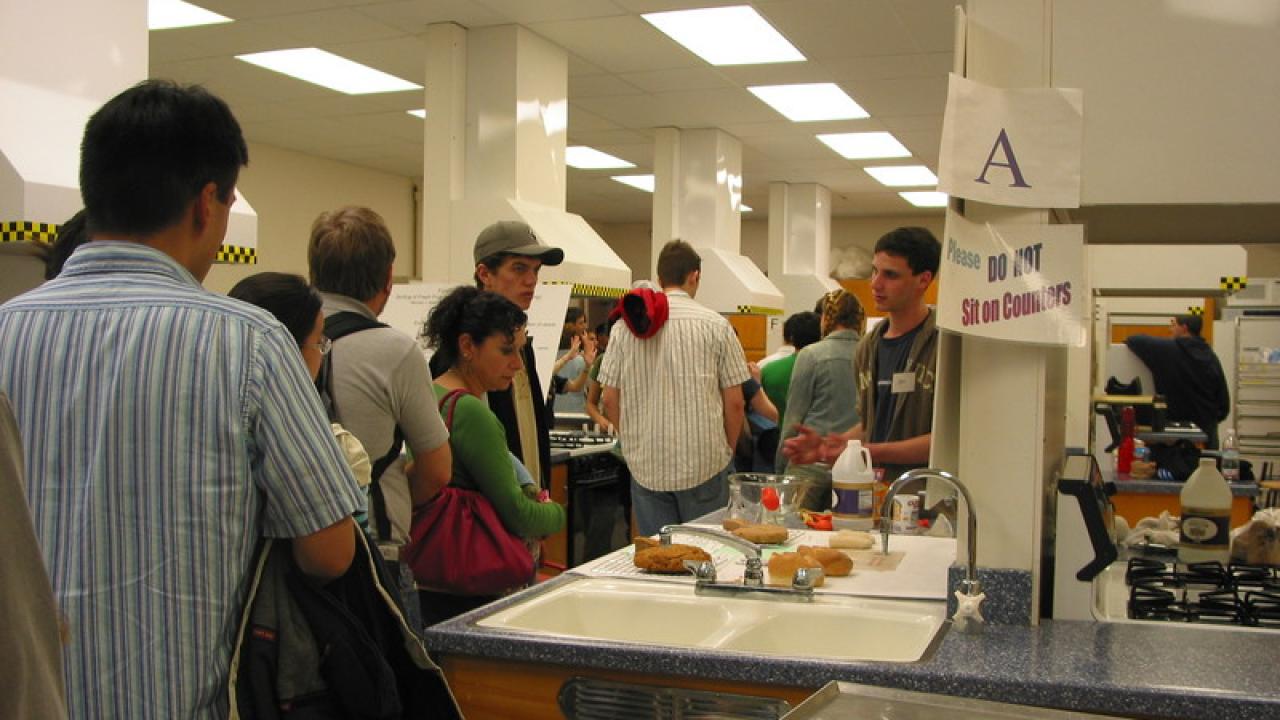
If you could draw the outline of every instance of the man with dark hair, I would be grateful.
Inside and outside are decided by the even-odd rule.
[[[478,235],[474,248],[476,286],[502,295],[526,311],[531,307],[541,266],[558,266],[565,257],[561,249],[544,244],[528,224],[518,221],[499,221],[488,226]],[[517,457],[544,488],[550,488],[550,446],[544,387],[540,386],[531,337],[523,349],[524,368],[515,375],[509,390],[487,392],[490,408],[504,425],[509,450]]]
[[[291,335],[267,312],[201,288],[225,234],[239,170],[248,161],[239,125],[224,102],[201,88],[147,80],[111,99],[88,120],[81,151],[81,190],[93,229],[91,241],[71,255],[58,277],[0,307],[0,389],[11,397],[28,465],[27,501],[70,640],[63,649],[70,717],[226,717],[228,668],[256,544],[264,537],[292,538],[292,553],[301,572],[324,581],[344,574],[353,558],[356,531],[350,515],[363,504]]]
[[[798,352],[821,339],[820,314],[804,310],[789,317],[783,325],[783,341],[793,348],[791,353],[779,358],[766,366],[763,362],[759,363],[761,375],[761,384],[766,394],[775,405],[781,417],[785,417],[785,413],[790,383]]]
[[[1211,449],[1219,448],[1217,426],[1230,412],[1230,398],[1226,379],[1219,360],[1211,348],[1201,337],[1202,319],[1195,315],[1178,315],[1171,322],[1171,339],[1145,335],[1132,335],[1125,340],[1126,346],[1146,364],[1152,373],[1156,392],[1165,396],[1168,405],[1167,420],[1194,422],[1208,437],[1206,446]]]
[[[743,350],[726,318],[694,301],[701,279],[700,257],[688,243],[675,239],[662,248],[657,265],[663,293],[653,298],[653,308],[663,305],[638,332],[633,324],[638,319],[627,315],[625,323],[617,323],[599,373],[605,414],[619,431],[632,479],[632,497],[639,535],[655,534],[663,525],[689,521],[728,504],[727,476],[744,418],[744,403],[741,385],[750,377]]]
[[[311,283],[322,293],[326,335],[334,342],[319,380],[332,402],[331,414],[363,444],[373,462],[370,491],[370,520],[385,558],[398,560],[398,549],[407,542],[413,509],[427,502],[448,483],[451,473],[451,453],[447,432],[437,408],[426,363],[414,339],[377,321],[391,294],[395,247],[383,219],[370,208],[350,206],[322,213],[313,223],[307,251]],[[407,463],[401,453],[406,446],[414,460]]]
[[[796,463],[833,462],[851,439],[863,439],[876,466],[883,469],[887,481],[910,469],[927,464],[931,446],[932,415],[937,349],[936,314],[923,300],[940,267],[941,246],[927,228],[902,227],[881,236],[874,249],[871,289],[875,308],[888,316],[863,336],[856,349],[854,367],[857,380],[857,412],[860,422],[844,433],[832,433],[823,438],[809,428],[800,428],[799,434],[785,443],[783,452]]]

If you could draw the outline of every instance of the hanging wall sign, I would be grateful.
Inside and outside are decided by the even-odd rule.
[[[1085,342],[1084,315],[1089,299],[1084,282],[1083,227],[1078,225],[995,225],[974,223],[948,210],[939,282],[938,321],[941,328],[963,334],[1001,340],[1053,345],[1080,346]]]
[[[1080,166],[1083,127],[1081,90],[1056,88],[1005,89],[986,86],[951,73],[939,157],[939,190],[960,197],[997,205],[1042,208],[1074,208],[1080,206]]]

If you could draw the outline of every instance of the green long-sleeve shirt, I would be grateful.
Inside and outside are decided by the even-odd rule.
[[[528,539],[544,537],[561,529],[566,523],[565,508],[554,502],[540,503],[526,496],[519,486],[507,447],[505,429],[484,401],[470,394],[463,394],[457,402],[450,429],[450,444],[453,457],[452,484],[457,487],[478,490],[489,499],[506,528],[515,535]],[[450,391],[436,383],[433,387],[439,402]]]

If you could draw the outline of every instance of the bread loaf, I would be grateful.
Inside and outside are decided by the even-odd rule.
[[[773,553],[768,562],[769,583],[775,585],[790,585],[797,569],[802,567],[813,568],[821,568],[822,564],[814,557],[795,552]],[[819,577],[813,587],[821,587],[824,582],[824,577]]]

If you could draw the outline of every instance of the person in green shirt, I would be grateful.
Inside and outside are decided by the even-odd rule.
[[[821,336],[820,317],[817,312],[805,311],[794,314],[785,321],[783,328],[783,343],[794,346],[795,352],[761,367],[761,375],[760,382],[767,396],[777,408],[780,418],[785,418],[787,397],[796,357],[801,349],[819,340]]]
[[[453,455],[452,486],[480,491],[492,504],[507,531],[533,544],[564,527],[567,517],[563,506],[546,500],[545,492],[533,497],[523,491],[507,446],[504,426],[485,401],[486,392],[509,389],[514,375],[522,368],[522,352],[527,341],[525,312],[501,295],[462,285],[445,296],[431,312],[424,332],[438,359],[447,370],[435,378],[434,389],[439,402],[454,390],[463,391],[453,407],[449,441]],[[419,591],[424,621],[430,625],[487,603],[494,597],[461,596],[426,590]],[[441,412],[448,412],[447,402]]]

